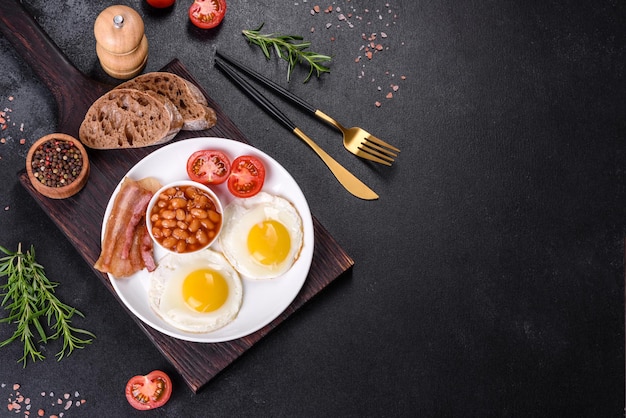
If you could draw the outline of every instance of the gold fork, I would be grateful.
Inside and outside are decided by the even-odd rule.
[[[224,60],[220,60],[218,56],[215,61],[215,66],[221,70],[252,99],[259,106],[308,145],[326,165],[335,177],[345,189],[355,196],[365,200],[375,200],[379,197],[376,193],[335,160],[303,132],[283,113],[272,103],[252,86],[241,74],[237,73],[235,68]]]
[[[360,157],[386,165],[390,166],[397,154],[401,150],[383,141],[361,128],[357,127],[346,128],[338,122],[317,108],[314,112],[315,116],[323,120],[336,128],[342,132],[344,146],[347,150]]]
[[[390,166],[400,151],[399,149],[374,136],[368,132],[358,127],[346,128],[334,119],[297,96],[285,89],[281,86],[234,59],[225,55],[219,51],[215,51],[217,56],[227,62],[232,66],[245,73],[267,87],[291,101],[310,113],[341,131],[343,136],[343,143],[345,148],[350,152],[362,158],[382,164]]]

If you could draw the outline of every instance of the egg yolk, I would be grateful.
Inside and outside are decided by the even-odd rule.
[[[247,244],[249,252],[256,261],[263,265],[269,265],[280,264],[286,259],[291,247],[290,236],[286,227],[281,223],[275,220],[266,220],[256,224],[250,229],[247,240]]]
[[[228,285],[224,277],[219,272],[206,268],[193,271],[184,279],[182,289],[183,295],[183,299],[189,307],[198,312],[205,313],[214,311],[222,306],[226,301],[228,294]]]

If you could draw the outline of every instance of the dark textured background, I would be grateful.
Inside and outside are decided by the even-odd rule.
[[[301,185],[314,214],[355,260],[355,266],[194,396],[64,237],[16,180],[31,142],[56,130],[56,108],[52,97],[9,42],[0,36],[0,109],[11,108],[0,154],[0,245],[14,250],[19,242],[34,246],[49,276],[60,282],[57,295],[87,315],[74,323],[98,335],[92,345],[57,364],[55,342],[45,349],[49,359],[23,367],[15,362],[22,354],[19,343],[0,349],[0,398],[10,398],[15,382],[34,405],[69,418],[92,416],[623,416],[624,404],[624,237],[626,233],[626,99],[625,88],[626,4],[619,1],[380,1],[228,0],[227,18],[217,30],[204,32],[189,25],[186,14],[190,1],[179,1],[172,9],[158,12],[138,0],[117,2],[137,9],[144,19],[150,50],[146,71],[156,70],[178,57],[254,145],[279,160]],[[382,195],[379,201],[363,202],[345,192],[313,153],[258,109],[212,65],[216,47],[248,63],[348,125],[360,125],[403,149],[393,168],[369,165],[344,151],[338,133],[279,101],[280,107],[331,154]],[[93,78],[113,83],[100,69],[95,52],[93,21],[111,1],[64,0],[56,1],[29,0],[24,5],[76,67]],[[316,51],[333,55],[332,72],[303,85],[304,71],[297,71],[287,86],[284,62],[264,60],[259,49],[248,45],[239,32],[264,23],[265,30],[305,35]],[[129,376],[164,369],[173,376],[176,390],[167,406],[149,414],[133,412],[122,392]],[[385,50],[355,63],[367,36],[376,31]],[[85,404],[67,410],[51,404],[63,393],[86,400]],[[354,27],[338,19],[338,13],[310,15],[313,5],[340,7]],[[3,323],[0,340],[10,336],[12,329]],[[392,84],[399,86],[392,99],[384,99]],[[0,416],[17,416],[1,405]]]

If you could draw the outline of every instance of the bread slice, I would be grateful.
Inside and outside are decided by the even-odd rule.
[[[189,81],[175,74],[164,72],[150,72],[136,77],[119,85],[117,88],[131,88],[143,91],[151,91],[168,98],[179,110],[183,118],[183,125],[182,129],[191,131],[202,130],[210,128],[216,124],[217,120],[216,112],[208,106],[208,102],[198,87]]]
[[[175,115],[177,111],[174,106],[156,98],[152,95],[133,89],[114,89],[102,96],[91,105],[79,129],[79,137],[82,143],[88,147],[98,149],[136,148],[160,144],[171,140],[179,131],[181,127],[181,119]]]

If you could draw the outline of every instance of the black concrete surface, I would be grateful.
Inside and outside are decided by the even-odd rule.
[[[0,245],[12,249],[33,244],[49,276],[60,283],[57,294],[86,314],[74,322],[98,335],[93,344],[56,363],[57,342],[45,347],[46,361],[20,365],[21,346],[16,343],[0,349],[0,399],[15,398],[17,391],[31,399],[31,417],[39,409],[66,417],[351,416],[500,417],[541,416],[622,417],[624,409],[624,238],[626,234],[626,102],[625,85],[626,4],[615,1],[489,1],[469,2],[308,0],[270,1],[228,0],[227,17],[217,30],[203,32],[188,24],[188,1],[177,1],[174,7],[161,12],[137,0],[118,2],[135,8],[143,17],[150,48],[146,71],[157,70],[178,57],[253,143],[287,168],[302,187],[314,214],[355,260],[354,270],[340,278],[195,395],[90,270],[82,258],[17,181],[30,143],[56,129],[56,107],[51,95],[8,41],[0,36],[0,107],[9,118],[0,148]],[[344,191],[310,150],[251,103],[211,64],[217,48],[246,62],[347,124],[362,126],[403,149],[392,168],[370,165],[343,151],[339,134],[279,100],[280,107],[327,151],[380,194],[380,201],[362,202]],[[98,67],[92,23],[110,1],[23,1],[27,9],[78,69],[96,80],[114,82]],[[240,32],[263,24],[266,31],[299,34],[312,42],[312,50],[332,55],[331,73],[302,84],[306,71],[299,68],[287,85],[285,62],[264,59],[259,49],[248,45]],[[150,413],[134,412],[124,399],[124,386],[129,377],[159,368],[171,374],[176,388],[168,405]],[[364,48],[373,32],[383,49],[367,59]],[[8,338],[13,327],[0,323],[0,339]],[[66,392],[70,400],[86,402],[64,411]],[[0,417],[24,416],[10,411],[0,404]],[[319,4],[321,13],[310,13]]]

